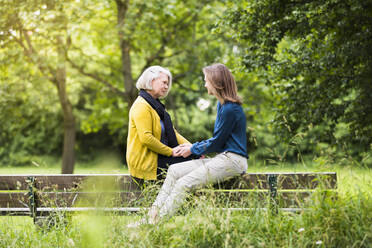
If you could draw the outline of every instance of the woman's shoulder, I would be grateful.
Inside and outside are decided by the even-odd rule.
[[[132,105],[132,109],[134,107],[139,107],[143,106],[150,107],[152,106],[143,98],[144,97],[138,96]]]
[[[234,102],[228,101],[227,101],[223,104],[222,104],[221,108],[222,110],[227,112],[236,111],[240,111],[242,108],[240,104]]]
[[[226,118],[231,120],[237,118],[239,119],[244,117],[245,115],[241,105],[237,103],[231,102],[225,102],[221,107],[220,111],[219,111],[222,118]]]
[[[148,111],[152,109],[151,105],[143,98],[140,96],[139,95],[132,105],[130,109],[131,112],[137,112]]]

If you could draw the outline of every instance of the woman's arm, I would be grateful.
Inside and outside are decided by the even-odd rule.
[[[196,155],[202,155],[207,153],[218,152],[222,152],[222,150],[225,145],[227,140],[231,134],[233,129],[236,122],[235,114],[233,109],[229,105],[224,105],[219,112],[216,120],[214,132],[212,138],[198,142],[194,143],[191,148],[191,152]]]
[[[134,106],[133,107],[131,115],[133,121],[136,127],[139,139],[142,144],[148,147],[148,148],[156,153],[168,156],[172,156],[172,149],[162,143],[154,136],[153,123],[154,120],[152,116],[150,107],[145,104],[139,103]]]

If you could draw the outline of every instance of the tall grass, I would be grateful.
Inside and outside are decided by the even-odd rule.
[[[212,200],[196,198],[192,208],[185,206],[184,215],[178,215],[155,226],[147,225],[134,229],[126,229],[126,224],[139,218],[141,216],[113,216],[105,217],[93,215],[75,215],[70,221],[62,222],[48,229],[44,229],[34,226],[30,218],[26,219],[21,217],[1,217],[0,247],[371,247],[372,241],[372,199],[366,193],[352,196],[343,196],[334,201],[315,201],[310,205],[310,209],[301,213],[280,212],[276,214],[258,209],[244,212],[237,212],[215,209]]]

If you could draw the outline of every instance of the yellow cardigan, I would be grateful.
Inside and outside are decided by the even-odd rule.
[[[129,114],[129,119],[127,143],[127,149],[126,158],[130,174],[135,177],[147,180],[156,180],[158,153],[167,156],[172,156],[172,149],[160,142],[161,136],[161,129],[160,118],[157,113],[144,98],[138,96],[131,108]],[[179,144],[190,143],[175,130],[176,137]]]

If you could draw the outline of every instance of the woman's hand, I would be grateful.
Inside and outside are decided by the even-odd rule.
[[[179,146],[172,148],[172,157],[180,157],[181,155],[180,150],[181,152],[181,147]]]
[[[185,158],[191,155],[191,148],[192,144],[191,144],[185,143],[187,144],[182,144],[172,149],[172,156],[175,157],[179,157],[181,156]]]
[[[187,144],[183,144],[179,145],[180,149],[180,155],[185,158],[191,155],[192,154],[191,151],[192,144],[186,143]]]

